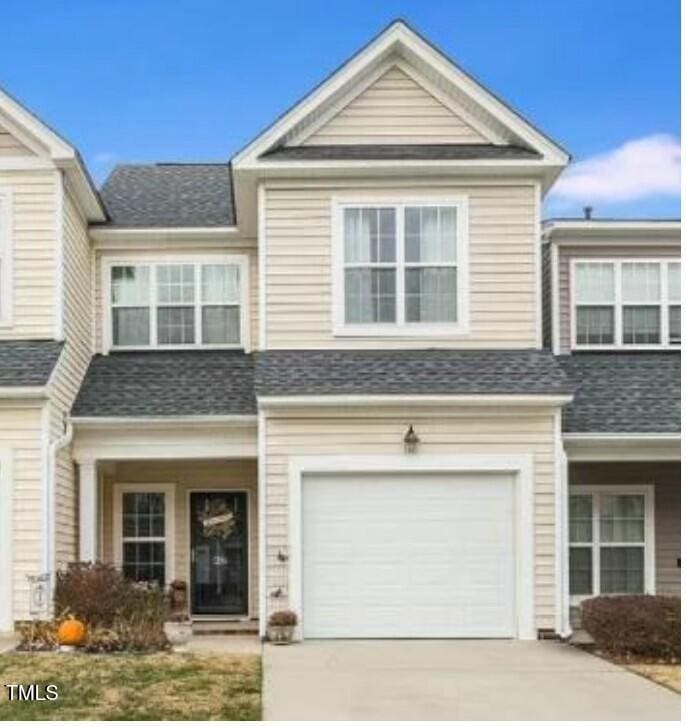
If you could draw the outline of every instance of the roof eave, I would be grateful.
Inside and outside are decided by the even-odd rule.
[[[619,241],[628,237],[636,237],[648,234],[654,237],[660,237],[659,242],[664,244],[664,237],[676,236],[675,243],[680,243],[681,221],[669,219],[661,220],[609,220],[595,219],[587,220],[553,220],[543,221],[543,239],[552,243],[563,244],[573,244],[577,238],[604,236]]]
[[[221,240],[228,237],[233,238],[239,236],[239,228],[235,226],[197,227],[145,227],[106,225],[94,225],[90,227],[90,235],[95,241],[102,242],[118,241],[122,242],[146,240],[151,241],[172,241],[190,238],[197,240]]]

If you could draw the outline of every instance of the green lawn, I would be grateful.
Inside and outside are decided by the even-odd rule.
[[[0,655],[0,720],[261,720],[261,662],[259,656],[205,656],[170,654],[139,655],[34,654],[13,653]],[[57,684],[59,700],[34,702],[9,701],[4,684]]]

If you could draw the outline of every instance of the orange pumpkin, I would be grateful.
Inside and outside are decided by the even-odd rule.
[[[78,646],[84,642],[86,631],[85,625],[77,619],[71,617],[61,623],[58,629],[57,636],[59,643],[63,645]]]

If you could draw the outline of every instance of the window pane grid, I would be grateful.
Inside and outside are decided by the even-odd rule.
[[[573,332],[575,346],[597,346],[664,347],[680,344],[680,303],[680,282],[681,262],[663,260],[574,261],[574,312],[576,321]]]
[[[110,273],[111,287],[112,344],[116,347],[165,347],[206,345],[235,346],[241,343],[241,272],[237,263],[198,263],[113,266]]]
[[[158,265],[157,270],[157,304],[172,305],[186,305],[195,301],[195,265]]]
[[[165,515],[165,495],[160,492],[124,492],[122,498],[122,570],[125,577],[139,581],[149,581],[164,585],[165,581],[166,554]]]
[[[615,312],[613,307],[588,306],[584,305],[577,308],[576,321],[576,339],[578,344],[591,345],[609,345],[614,344]]]
[[[622,299],[623,303],[659,303],[661,297],[660,264],[649,262],[624,262],[621,266],[622,282],[621,280]]]
[[[659,344],[660,340],[661,323],[660,316],[660,307],[656,306],[632,306],[623,306],[622,316],[623,334],[623,342],[626,344]]]
[[[344,207],[343,212],[343,278],[344,306],[343,317],[345,324],[379,324],[456,323],[458,319],[457,300],[457,207],[450,205],[401,205],[389,207]]]
[[[570,594],[574,596],[585,596],[603,594],[644,593],[646,585],[646,495],[642,493],[613,492],[610,484],[594,492],[569,494],[569,564]],[[591,541],[574,542],[575,534],[584,539],[588,538],[588,523],[589,509],[591,516]]]

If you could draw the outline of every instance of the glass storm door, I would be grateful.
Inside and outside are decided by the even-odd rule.
[[[247,537],[247,494],[241,492],[219,492],[190,493],[191,569],[191,605],[193,614],[203,615],[247,614],[248,604]]]

